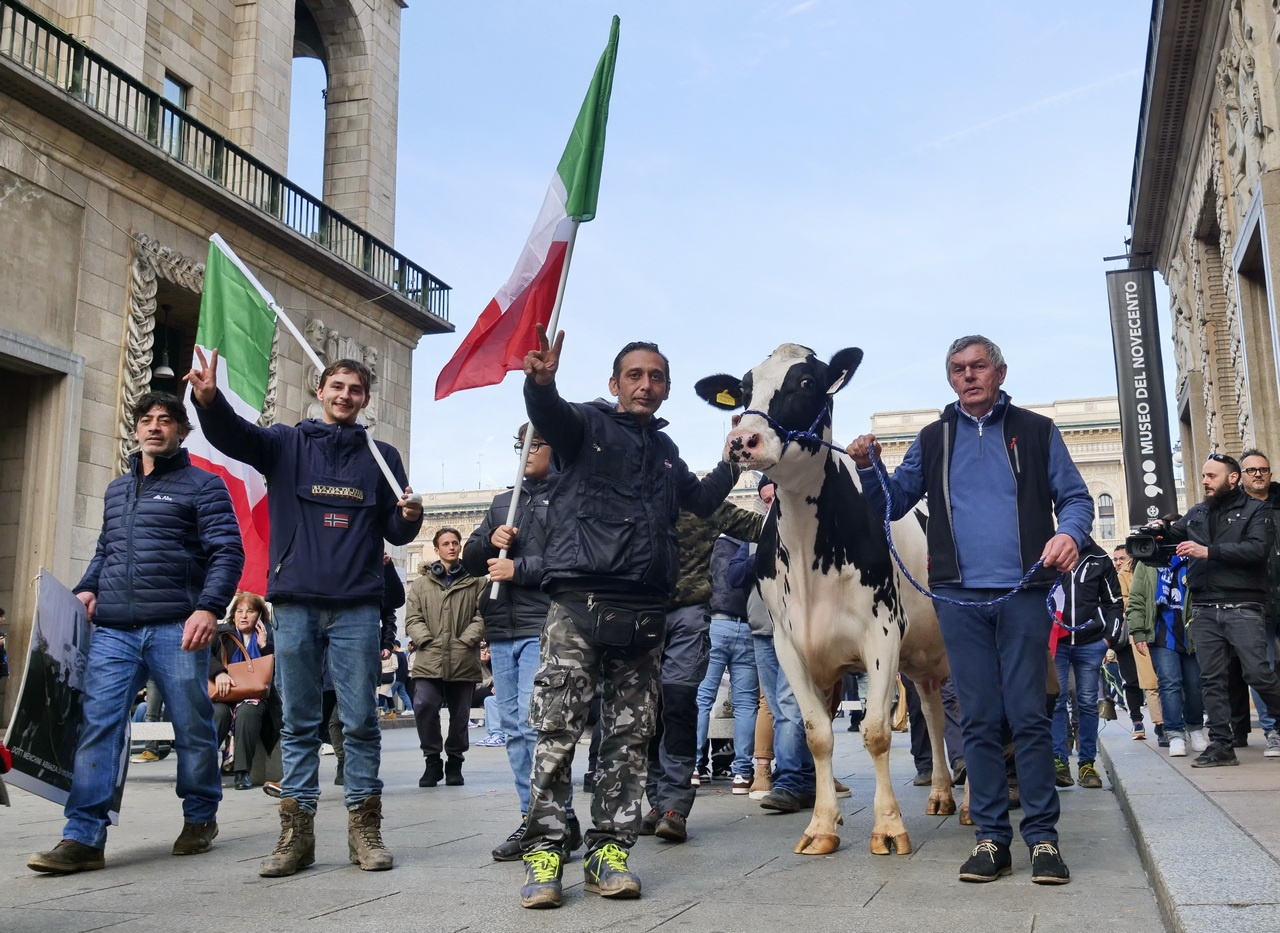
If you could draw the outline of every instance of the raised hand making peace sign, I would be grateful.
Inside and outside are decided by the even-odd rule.
[[[523,369],[526,375],[532,377],[538,385],[547,386],[554,382],[565,334],[563,330],[558,332],[553,346],[549,342],[545,326],[538,323],[535,327],[538,336],[539,344],[538,349],[529,351],[524,360]]]
[[[191,385],[193,398],[200,407],[208,407],[215,400],[217,389],[217,371],[218,349],[213,349],[210,357],[206,360],[201,348],[196,347],[195,351],[201,368],[192,368],[182,380]]]

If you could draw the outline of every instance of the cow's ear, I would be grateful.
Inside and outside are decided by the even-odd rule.
[[[717,374],[698,380],[694,387],[697,395],[712,406],[725,410],[735,410],[743,405],[744,394],[741,379],[725,374]]]
[[[828,374],[830,381],[827,391],[827,395],[833,395],[847,384],[862,361],[863,351],[855,347],[840,350],[833,356],[828,364]]]

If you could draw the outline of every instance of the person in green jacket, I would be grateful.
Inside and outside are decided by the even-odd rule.
[[[1136,563],[1130,588],[1126,620],[1135,650],[1149,655],[1157,676],[1160,702],[1170,757],[1186,757],[1188,732],[1193,749],[1198,752],[1207,747],[1208,739],[1204,731],[1204,713],[1200,671],[1191,637],[1190,625],[1192,617],[1190,595],[1186,585],[1187,560],[1175,555],[1168,566],[1158,568],[1144,563]]]
[[[432,540],[440,559],[423,567],[422,574],[411,586],[406,601],[406,631],[417,648],[410,673],[415,721],[425,759],[425,769],[419,787],[435,787],[443,777],[447,785],[463,785],[462,764],[469,745],[468,722],[475,684],[482,678],[478,647],[484,636],[483,618],[478,611],[480,593],[488,578],[470,576],[461,562],[461,535],[456,529],[447,527],[439,529]],[[440,711],[446,705],[449,711],[448,738],[441,738]],[[441,751],[447,753],[447,762],[442,764]]]

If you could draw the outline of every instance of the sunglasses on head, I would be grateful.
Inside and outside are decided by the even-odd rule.
[[[1237,460],[1230,456],[1216,452],[1208,454],[1207,459],[1225,464],[1231,472],[1241,473],[1241,468]]]

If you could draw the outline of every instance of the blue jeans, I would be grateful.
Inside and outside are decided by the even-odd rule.
[[[698,688],[697,748],[702,750],[707,740],[710,715],[724,671],[729,669],[734,722],[734,754],[732,773],[752,777],[755,724],[759,695],[755,650],[749,627],[745,621],[712,618],[710,625],[711,643],[707,673]]]
[[[513,776],[522,814],[529,812],[530,778],[537,733],[528,723],[529,704],[539,663],[539,640],[536,636],[511,640],[491,641],[489,647],[495,700],[499,710],[499,720],[507,736],[506,752]]]
[[[391,692],[392,708],[394,709],[396,700],[398,697],[403,705],[399,708],[403,710],[412,710],[412,701],[408,693],[405,682],[397,680],[393,683]]]
[[[774,763],[773,786],[797,794],[815,793],[816,783],[813,759],[807,743],[800,707],[778,662],[772,636],[753,635],[758,676],[774,719]]]
[[[381,795],[382,783],[379,777],[381,733],[377,717],[376,691],[381,675],[379,606],[375,603],[336,607],[304,602],[277,602],[274,607],[276,674],[281,690],[283,721],[281,736],[283,771],[281,797],[296,799],[302,808],[313,813],[319,800],[319,760],[324,652],[328,643],[330,662],[329,671],[337,698],[338,715],[343,725],[344,763],[344,800],[349,811],[358,808],[368,797]]]
[[[183,624],[177,623],[122,630],[96,627],[91,641],[83,691],[83,722],[76,753],[72,788],[65,805],[66,825],[62,837],[95,848],[103,849],[130,708],[139,690],[150,676],[160,685],[173,724],[178,761],[176,792],[182,800],[185,822],[204,823],[214,821],[222,794],[212,704],[207,693],[210,650],[182,651]]]
[[[1052,725],[1053,750],[1055,758],[1068,759],[1068,754],[1068,672],[1073,669],[1075,676],[1076,698],[1079,720],[1079,746],[1078,759],[1083,762],[1095,760],[1099,722],[1098,699],[1101,666],[1107,650],[1106,642],[1100,638],[1096,641],[1083,645],[1073,645],[1066,639],[1058,641],[1054,659],[1058,680],[1062,687],[1056,702]]]
[[[1157,677],[1159,698],[1167,738],[1179,737],[1185,739],[1187,730],[1204,729],[1204,709],[1199,665],[1195,653],[1185,653],[1151,643],[1149,647],[1150,658]]]
[[[1001,605],[985,607],[960,606],[938,601],[939,622],[959,700],[970,791],[970,806],[977,840],[989,839],[1009,845],[1012,839],[1002,730],[1006,719],[1011,730],[1024,815],[1019,829],[1027,846],[1056,841],[1059,806],[1055,781],[1051,721],[1046,705],[1047,649],[1051,620],[1045,606],[1044,589],[1021,590]],[[958,600],[984,601],[1005,595],[999,590],[934,587],[935,594]]]

